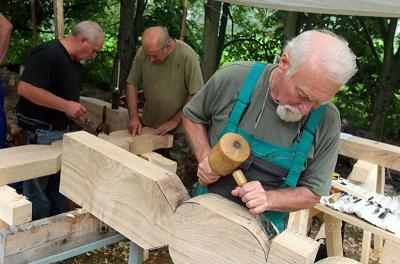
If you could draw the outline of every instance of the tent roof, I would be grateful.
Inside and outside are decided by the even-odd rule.
[[[396,0],[218,0],[218,1],[241,5],[290,11],[318,13],[344,15],[368,16],[381,17],[400,17],[400,1]]]

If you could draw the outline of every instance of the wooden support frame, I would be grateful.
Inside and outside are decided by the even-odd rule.
[[[396,170],[400,170],[400,147],[395,146],[384,143],[342,133],[341,136],[339,148],[339,154],[356,159],[360,160],[364,160],[378,165],[384,167]]]
[[[118,233],[110,229],[102,222],[85,211],[80,209],[70,212],[20,225],[6,229],[0,230],[0,263],[8,264],[15,264],[30,263],[92,242],[113,236],[118,235]]]
[[[30,179],[53,174],[59,171],[61,166],[61,155],[62,145],[60,141],[54,143],[51,145],[27,145],[2,149],[0,151],[0,185],[4,185],[12,183]]]

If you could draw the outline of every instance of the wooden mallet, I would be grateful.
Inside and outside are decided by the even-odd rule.
[[[228,175],[232,173],[235,180],[240,187],[247,182],[247,181],[243,173],[240,169],[236,169],[246,160],[247,160],[250,154],[250,149],[249,145],[245,139],[240,135],[236,133],[225,133],[218,142],[212,149],[208,157],[208,161],[212,170],[220,175],[224,176]]]

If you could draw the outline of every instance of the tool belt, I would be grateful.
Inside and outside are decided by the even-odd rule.
[[[46,122],[30,118],[27,117],[19,113],[17,113],[16,116],[16,121],[17,125],[25,130],[27,130],[31,132],[32,133],[36,133],[38,129],[49,131],[53,130],[53,129],[52,125]]]

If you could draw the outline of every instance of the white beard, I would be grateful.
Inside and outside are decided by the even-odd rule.
[[[86,61],[87,60],[83,59],[79,61],[82,65],[86,63]]]
[[[289,105],[278,105],[277,109],[276,110],[277,115],[279,116],[281,120],[288,122],[295,122],[300,121],[303,116],[302,112],[297,108]]]

